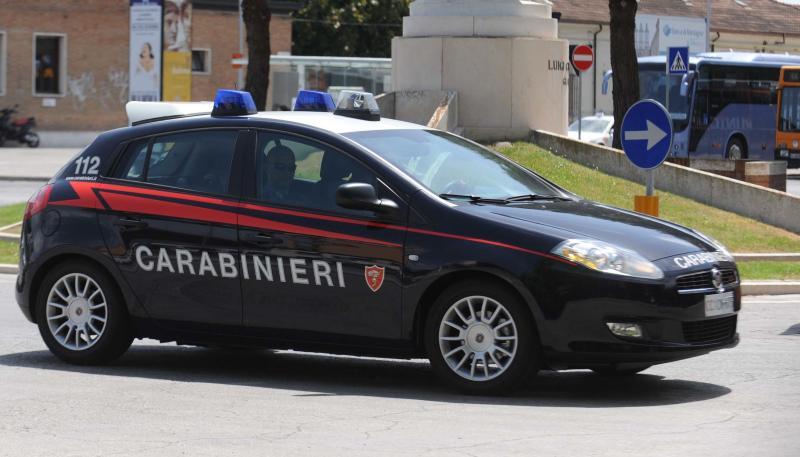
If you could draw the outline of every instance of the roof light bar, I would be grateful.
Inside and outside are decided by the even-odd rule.
[[[302,90],[298,92],[293,111],[333,112],[336,107],[333,98],[329,93],[325,92],[306,90]]]
[[[334,114],[350,117],[363,120],[374,121],[378,121],[381,119],[380,110],[373,94],[366,92],[361,92],[348,90],[344,90],[340,94]]]
[[[214,100],[214,106],[211,115],[216,117],[237,116],[256,114],[257,110],[254,100],[249,92],[223,89],[219,89]]]

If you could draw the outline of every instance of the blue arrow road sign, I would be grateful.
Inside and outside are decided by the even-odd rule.
[[[638,167],[644,169],[652,169],[658,167],[666,158],[672,146],[673,132],[670,117],[664,106],[653,100],[641,100],[630,107],[624,117],[621,129],[621,138],[624,151],[631,162]]]
[[[689,67],[689,47],[668,47],[667,72],[669,74],[687,74]]]

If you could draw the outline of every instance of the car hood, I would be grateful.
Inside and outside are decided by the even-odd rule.
[[[557,229],[564,232],[564,238],[586,238],[600,240],[635,251],[649,260],[656,260],[681,254],[703,251],[717,251],[716,247],[687,228],[648,216],[584,200],[570,201],[540,202],[502,206],[483,206],[495,220],[499,217],[517,221],[520,227],[536,231],[537,225]]]

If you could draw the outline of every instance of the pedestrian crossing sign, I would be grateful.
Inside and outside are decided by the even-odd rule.
[[[688,72],[689,52],[689,47],[670,47],[668,51],[667,68],[667,74],[685,74]]]

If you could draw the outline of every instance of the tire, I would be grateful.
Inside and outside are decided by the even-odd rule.
[[[30,148],[36,148],[38,147],[40,143],[40,139],[38,134],[31,132],[25,135],[25,140],[27,144]]]
[[[732,137],[729,141],[726,147],[726,157],[730,160],[741,160],[747,158],[747,148],[746,144],[742,138],[738,137]]]
[[[529,311],[517,295],[504,285],[489,281],[479,280],[459,282],[449,287],[439,295],[429,311],[426,320],[424,337],[425,349],[435,373],[447,384],[467,394],[484,395],[506,395],[512,393],[533,374],[538,371],[540,360],[539,340]],[[461,324],[458,330],[451,325],[454,321]],[[504,340],[495,340],[498,335]],[[515,334],[516,340],[509,339]],[[487,307],[483,312],[484,301]],[[467,315],[471,306],[472,313]]]
[[[40,333],[49,350],[62,361],[78,365],[100,365],[109,363],[123,354],[132,344],[133,334],[127,310],[116,283],[103,269],[84,261],[60,263],[45,275],[36,297],[35,314]]]
[[[643,366],[626,368],[619,368],[615,366],[611,365],[612,366],[598,367],[592,368],[592,370],[595,374],[606,377],[627,377],[636,375],[645,370],[651,367],[651,365],[647,365]]]

